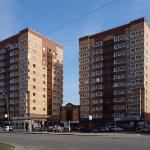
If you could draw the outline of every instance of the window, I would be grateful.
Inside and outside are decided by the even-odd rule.
[[[36,96],[36,93],[33,93],[33,96]]]
[[[114,90],[114,95],[123,94],[125,94],[125,91],[123,90]]]
[[[130,53],[135,53],[136,52],[143,51],[144,50],[144,46],[139,46],[141,47],[132,48],[130,49]]]
[[[130,57],[130,61],[139,60],[144,58],[144,55],[135,55],[137,56],[132,56]]]
[[[130,37],[134,37],[140,35],[144,33],[144,30],[143,29],[139,29],[139,30],[134,31],[130,33]]]
[[[114,72],[122,71],[126,71],[125,70],[126,67],[124,66],[120,66],[122,67],[116,67],[114,68]]]
[[[33,79],[34,83],[36,80],[34,77]]]
[[[33,89],[36,89],[36,86],[33,86]]]
[[[33,100],[33,103],[36,103],[36,100]]]
[[[43,108],[43,112],[44,111],[47,109]]]
[[[33,110],[36,110],[36,107],[33,107]]]
[[[33,60],[36,61],[36,57],[33,57]]]
[[[44,99],[46,97],[44,93],[43,96]]]
[[[43,77],[46,77],[46,74],[43,74]]]
[[[118,75],[114,75],[114,80],[117,79],[121,79],[125,78],[125,74],[120,74]]]
[[[130,45],[134,45],[139,43],[143,43],[144,42],[144,38],[140,38],[138,39],[137,39],[130,41]]]
[[[43,61],[43,64],[46,64],[46,61]]]
[[[35,46],[38,44],[35,42],[33,42],[32,45]]]
[[[125,116],[124,113],[114,113],[114,117],[119,117],[120,118]]]
[[[125,55],[125,51],[116,51],[118,52],[114,52],[114,57],[121,56]]]
[[[114,41],[119,41],[127,39],[126,38],[126,36],[124,35],[118,35],[114,37]]]
[[[125,109],[124,105],[115,105],[114,108],[114,110],[124,110]]]
[[[28,43],[28,39],[22,39],[19,44],[21,46],[27,45]]]
[[[137,68],[144,67],[144,63],[142,62],[143,63],[132,64],[130,65],[130,69]]]
[[[114,47],[114,49],[117,49],[126,47],[126,43],[118,43],[120,44],[115,44]]]
[[[125,97],[121,97],[117,98],[114,98],[114,102],[124,102],[125,101]]]
[[[125,86],[125,82],[116,82],[118,83],[114,83],[114,87],[116,87]]]
[[[11,53],[10,51],[10,56],[13,56],[18,54],[18,52],[16,51],[12,51]]]
[[[33,50],[33,54],[36,54],[36,50],[34,48]]]
[[[15,57],[10,59],[10,63],[17,62],[19,60],[17,59],[19,58]]]
[[[130,96],[128,100],[131,101],[139,101],[140,100],[140,96]]]
[[[36,66],[36,64],[33,64],[34,69]]]
[[[114,59],[114,64],[120,64],[125,63],[125,60],[123,59],[116,59],[115,61]]]

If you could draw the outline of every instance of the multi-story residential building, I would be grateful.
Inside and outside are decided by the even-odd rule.
[[[150,27],[148,23],[144,18],[140,18],[122,26],[117,27],[103,32],[92,35],[87,36],[79,38],[80,56],[80,119],[82,123],[87,122],[89,115],[93,115],[93,121],[94,125],[102,125],[112,123],[110,122],[124,123],[132,126],[145,121],[145,125],[150,123],[150,68]]]
[[[60,120],[60,110],[62,103],[63,93],[63,47],[55,42],[51,40],[37,32],[29,28],[26,28],[15,35],[11,37],[0,42],[0,93],[4,92],[8,98],[10,113],[10,117],[13,122],[17,121],[17,123],[20,122],[19,127],[23,124],[24,120],[29,123],[30,127],[33,122],[44,120],[42,121],[48,120],[48,122]],[[2,118],[6,112],[6,101],[5,96],[1,94],[0,97],[0,112]]]

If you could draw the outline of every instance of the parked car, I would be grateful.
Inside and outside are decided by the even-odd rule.
[[[121,127],[117,126],[108,126],[110,132],[121,132],[125,130]]]
[[[121,127],[116,127],[112,129],[114,130],[112,131],[117,132],[121,132],[125,130]]]
[[[47,128],[47,132],[64,132],[65,128],[64,130],[64,127],[58,126],[50,126]]]
[[[90,128],[82,127],[81,129],[80,127],[80,132],[87,133],[93,132],[92,131],[92,129]]]
[[[107,127],[100,127],[99,130],[99,132],[109,132],[109,128]]]
[[[5,128],[0,126],[0,131],[3,131],[4,129]]]
[[[140,133],[150,133],[150,128],[145,128],[147,127],[143,128],[137,129],[137,132]]]
[[[3,130],[4,128],[4,131],[12,131],[13,130],[13,126],[4,126]]]
[[[48,132],[53,132],[53,126],[48,126],[47,131]]]
[[[92,131],[94,133],[99,133],[99,129],[97,128],[93,128]]]

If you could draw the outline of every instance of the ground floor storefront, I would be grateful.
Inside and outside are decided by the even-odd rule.
[[[14,129],[18,130],[31,131],[32,131],[37,128],[44,126],[46,126],[47,122],[47,118],[41,118],[35,117],[37,118],[15,118],[11,120],[11,123]]]

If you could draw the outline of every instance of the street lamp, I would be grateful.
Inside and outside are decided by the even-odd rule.
[[[9,119],[8,120],[8,126],[9,126],[8,130],[10,130],[10,106],[7,93],[4,92],[0,94],[3,95],[5,98],[6,102],[6,106],[7,114],[5,114],[5,118]]]

